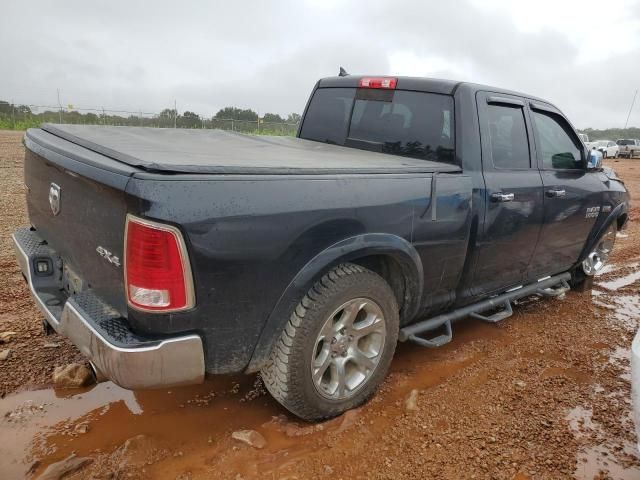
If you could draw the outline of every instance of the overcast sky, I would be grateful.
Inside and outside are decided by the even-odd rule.
[[[335,75],[342,64],[350,73],[429,76],[484,83],[522,91],[548,99],[561,108],[577,127],[623,127],[635,89],[640,88],[640,0],[552,0],[518,1],[502,0],[434,1],[370,0],[355,2],[333,0],[279,1],[107,1],[2,1],[0,8],[0,98],[21,103],[57,105],[56,88],[61,90],[61,104],[155,112],[177,101],[178,111],[190,110],[208,116],[229,105],[276,113],[302,112],[308,94],[318,78]],[[640,126],[640,97],[630,118],[630,125]]]

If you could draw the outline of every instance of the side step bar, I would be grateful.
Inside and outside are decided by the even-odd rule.
[[[437,316],[402,328],[399,333],[400,342],[411,341],[426,347],[433,348],[441,346],[451,341],[452,337],[451,322],[469,316],[488,322],[495,323],[512,315],[511,301],[534,294],[549,296],[558,296],[566,292],[569,288],[568,282],[572,276],[568,271],[496,296]],[[442,327],[445,329],[445,333],[430,339],[425,339],[418,335],[435,330]],[[493,310],[501,307],[503,309],[489,316],[483,316],[482,312]]]

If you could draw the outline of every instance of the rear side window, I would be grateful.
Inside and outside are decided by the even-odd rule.
[[[454,163],[454,127],[453,100],[451,96],[420,92],[397,90],[322,88],[316,91],[309,105],[300,134],[302,138],[367,150],[441,162]]]
[[[532,112],[534,126],[539,144],[538,146],[542,156],[544,168],[559,169],[579,169],[583,166],[581,149],[577,146],[577,138],[575,142],[569,126],[553,114],[536,111]]]
[[[333,144],[344,145],[347,135],[348,123],[356,90],[352,88],[326,88],[317,89],[306,112],[301,133],[302,138]]]
[[[523,109],[520,107],[515,107],[495,105],[488,105],[488,116],[491,151],[494,166],[498,168],[507,169],[525,169],[530,167],[530,160],[529,145],[525,122]]]

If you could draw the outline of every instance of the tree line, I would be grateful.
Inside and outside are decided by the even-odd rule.
[[[129,112],[115,112],[106,110],[81,112],[72,108],[49,109],[36,113],[30,106],[15,104],[0,100],[0,129],[24,129],[38,126],[43,123],[61,123],[130,126],[193,128],[217,128],[252,133],[285,134],[294,135],[301,116],[296,113],[291,113],[285,118],[275,113],[266,113],[259,119],[258,113],[250,109],[243,109],[235,107],[227,107],[220,109],[213,117],[205,117],[190,111],[179,112],[171,108],[163,109],[158,115]],[[580,131],[587,134],[592,141],[601,139],[614,140],[622,138],[640,138],[640,127],[632,127],[625,129],[619,128],[599,129],[587,128]]]
[[[38,126],[43,123],[62,123],[100,125],[131,126],[193,128],[217,128],[252,133],[287,134],[294,135],[301,116],[296,113],[291,113],[285,118],[278,114],[266,113],[260,118],[257,112],[250,109],[242,109],[235,107],[227,107],[220,109],[213,117],[205,117],[191,111],[185,111],[181,113],[171,108],[165,108],[158,114],[147,114],[131,112],[120,112],[104,110],[81,111],[70,107],[57,109],[49,107],[39,112],[34,112],[30,106],[15,104],[0,100],[0,129],[24,129]]]
[[[636,127],[630,127],[625,129],[621,128],[598,129],[588,128],[580,131],[588,135],[590,141],[605,140],[610,140],[615,141],[618,139],[640,139],[640,128]]]

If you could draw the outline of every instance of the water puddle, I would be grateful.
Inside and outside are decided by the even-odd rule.
[[[640,279],[640,269],[635,271],[621,277],[606,281],[598,282],[599,286],[611,291],[615,291],[619,289],[630,285],[634,283]]]
[[[591,382],[592,378],[591,376],[577,369],[573,368],[552,367],[548,367],[542,372],[541,377],[542,378],[564,377],[573,380],[578,383],[585,384]]]
[[[100,384],[91,389],[58,391],[50,389],[20,392],[0,400],[0,470],[5,478],[22,478],[31,469],[37,476],[50,464],[61,460],[72,454],[94,458],[93,468],[103,472],[118,471],[124,446],[129,439],[144,443],[144,462],[138,466],[151,478],[174,478],[182,474],[210,474],[212,465],[250,478],[276,472],[280,474],[295,465],[296,460],[323,446],[328,436],[351,427],[355,420],[371,413],[376,420],[367,424],[368,435],[383,435],[394,418],[402,411],[401,400],[414,388],[424,390],[437,386],[482,357],[481,351],[473,346],[488,341],[502,341],[503,331],[491,325],[472,321],[456,324],[454,342],[440,349],[430,350],[411,344],[399,344],[391,370],[390,378],[370,403],[357,411],[327,422],[314,425],[301,422],[289,414],[256,384],[256,376],[223,376],[210,379],[202,385],[164,390],[131,392],[108,382]],[[259,451],[241,444],[231,438],[232,431],[253,428],[265,437],[268,446]]]
[[[614,480],[627,480],[633,478],[640,478],[640,468],[630,464],[627,466],[618,459],[631,459],[636,457],[635,446],[630,442],[624,441],[615,453],[607,446],[600,444],[591,444],[589,439],[599,435],[601,428],[593,419],[593,410],[578,405],[569,411],[566,418],[575,437],[582,445],[578,452],[577,463],[574,475],[577,479],[591,480],[595,478],[606,478]],[[599,476],[601,472],[606,472],[606,477]]]
[[[252,395],[252,382],[255,377],[220,377],[197,386],[168,390],[134,392],[122,389],[109,382],[102,383],[87,391],[57,391],[49,389],[23,392],[7,397],[0,402],[0,470],[10,478],[20,478],[37,458],[45,465],[62,459],[74,452],[81,456],[89,456],[93,453],[114,450],[130,438],[141,434],[153,438],[156,445],[170,445],[172,449],[188,448],[199,443],[207,445],[210,439],[218,440],[227,430],[243,427],[247,424],[261,424],[282,412],[279,406],[266,395],[252,401],[252,408],[243,408]],[[77,425],[87,425],[87,433],[79,433]],[[242,409],[242,418],[237,415]]]

